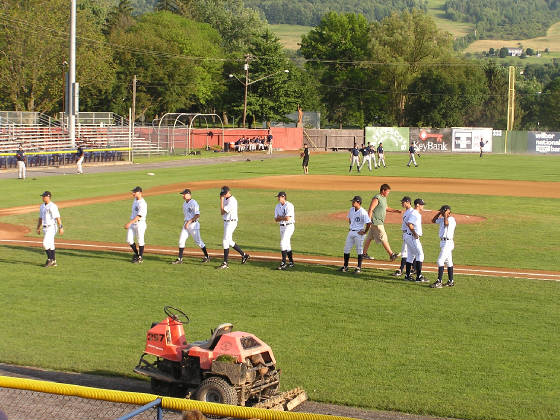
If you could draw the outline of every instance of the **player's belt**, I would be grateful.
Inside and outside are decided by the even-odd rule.
[[[441,239],[443,241],[453,240],[451,238],[447,238],[443,237],[439,239]]]
[[[43,229],[44,228],[50,227],[55,225],[53,224],[49,225],[43,225]]]
[[[354,232],[358,232],[362,230],[363,229],[350,229],[350,231]]]
[[[223,220],[226,222],[234,222],[238,220],[236,219],[232,219],[228,220]]]
[[[285,224],[280,223],[280,226],[285,226],[294,224],[293,222],[289,222],[287,223],[283,223]]]
[[[403,232],[406,233],[408,235],[413,236],[413,234],[408,232]]]

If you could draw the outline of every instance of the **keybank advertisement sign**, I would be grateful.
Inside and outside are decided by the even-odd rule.
[[[452,152],[480,152],[480,143],[482,142],[484,152],[492,152],[492,134],[493,130],[490,128],[452,128]]]
[[[528,132],[528,151],[535,153],[560,153],[560,132]]]
[[[414,142],[419,153],[432,153],[451,152],[451,144],[452,130],[450,129],[415,128],[410,128],[410,142]]]

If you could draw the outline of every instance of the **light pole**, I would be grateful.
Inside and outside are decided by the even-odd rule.
[[[245,77],[245,81],[243,81],[233,74],[229,74],[229,78],[234,78],[241,83],[244,87],[244,98],[243,121],[243,128],[245,128],[246,124],[247,105],[248,87],[253,84],[276,75],[280,73],[289,73],[288,69],[278,71],[260,78],[256,80],[250,81],[249,78],[249,71],[248,56],[244,65]]]

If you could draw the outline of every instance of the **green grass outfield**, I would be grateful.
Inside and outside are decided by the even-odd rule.
[[[175,246],[181,223],[181,197],[177,194],[148,197],[149,207],[146,262],[140,266],[129,264],[127,254],[65,250],[57,251],[58,268],[46,270],[38,265],[45,260],[40,249],[0,246],[1,297],[0,318],[4,320],[0,352],[0,362],[85,372],[130,375],[144,347],[145,333],[151,322],[163,319],[162,306],[169,304],[185,309],[193,321],[186,331],[188,340],[204,339],[219,322],[232,321],[238,329],[254,332],[272,346],[283,373],[282,387],[303,386],[313,400],[366,407],[458,418],[556,418],[560,408],[558,393],[560,354],[555,350],[560,339],[559,283],[554,282],[458,276],[456,288],[437,290],[393,279],[387,271],[366,269],[361,277],[339,273],[332,267],[298,265],[294,272],[278,272],[274,263],[252,261],[244,267],[234,260],[229,271],[214,270],[219,261],[205,266],[192,259],[181,266],[169,266],[170,257],[149,255],[149,244]],[[557,270],[559,239],[550,234],[559,225],[558,200],[464,195],[421,194],[432,209],[447,201],[458,213],[487,215],[482,224],[458,226],[454,259],[457,264],[496,265]],[[49,177],[23,182],[11,179],[0,180],[4,196],[3,207],[37,203],[43,190],[52,190],[54,201],[124,192],[138,184],[144,187],[207,179],[235,179],[301,171],[299,158],[260,161],[256,158],[250,162],[156,170],[156,177],[137,172]],[[558,160],[547,156],[422,156],[419,168],[406,168],[406,155],[389,154],[386,176],[400,176],[511,179],[559,181]],[[340,256],[346,234],[345,221],[328,219],[328,213],[348,210],[353,192],[291,191],[287,185],[288,197],[296,206],[297,229],[293,241],[295,252]],[[234,190],[240,204],[240,224],[235,236],[241,246],[258,251],[277,251],[279,230],[272,221],[276,190]],[[124,224],[129,217],[131,200],[61,210],[67,238],[124,242]],[[209,247],[220,248],[221,224],[217,209],[217,190],[194,191],[202,211],[202,235]],[[334,153],[311,156],[311,173],[344,174],[348,155]],[[436,231],[430,224],[425,230],[426,261],[433,261],[438,253]],[[36,214],[0,219],[35,226]],[[394,248],[400,248],[398,226],[389,226],[389,235]],[[355,191],[369,198],[384,178],[377,176],[372,177],[372,191]],[[390,206],[396,207],[403,191],[393,191],[389,197]],[[383,255],[379,246],[372,245],[376,256]]]

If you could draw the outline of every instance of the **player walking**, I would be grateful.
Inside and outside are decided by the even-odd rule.
[[[64,231],[59,210],[55,203],[51,201],[51,192],[46,191],[41,194],[43,203],[41,203],[38,221],[36,229],[39,235],[42,227],[44,237],[43,242],[43,247],[47,255],[47,260],[43,267],[56,267],[57,265],[55,253],[55,236],[58,230],[62,236]]]
[[[304,173],[304,174],[308,174],[309,172],[308,166],[309,164],[309,151],[308,146],[306,143],[304,146],[304,149],[300,156],[303,158],[302,165]]]
[[[378,160],[378,166],[380,169],[381,165],[382,163],[383,165],[383,167],[386,168],[386,165],[384,157],[384,151],[382,143],[380,142],[377,148]]]
[[[242,256],[241,263],[245,264],[249,258],[249,254],[243,252],[243,251],[233,240],[233,233],[237,227],[238,217],[238,204],[236,198],[231,193],[229,186],[222,186],[220,193],[220,208],[224,223],[223,245],[224,259],[222,264],[217,269],[225,269],[229,268],[228,264],[229,248],[232,247]]]
[[[184,200],[183,207],[184,221],[179,240],[179,249],[178,258],[171,264],[182,264],[183,260],[183,255],[186,241],[190,235],[196,244],[200,247],[204,255],[202,262],[208,262],[210,259],[205,245],[200,236],[200,223],[199,225],[200,211],[199,206],[196,200],[192,199],[191,190],[189,189],[184,189],[180,194],[182,195]]]
[[[393,252],[389,244],[387,235],[384,226],[384,222],[387,211],[397,213],[401,212],[387,206],[387,197],[389,194],[391,189],[388,184],[382,184],[380,187],[380,193],[375,195],[371,202],[368,211],[368,215],[372,222],[372,224],[364,244],[363,250],[364,254],[362,258],[371,260],[372,258],[367,254],[371,241],[374,240],[378,243],[381,243],[389,255],[390,260],[393,261],[399,256]]]
[[[147,227],[146,221],[147,215],[147,204],[143,197],[143,191],[141,187],[137,186],[131,192],[134,198],[132,206],[130,221],[123,226],[127,231],[127,241],[134,253],[131,262],[141,264],[143,261],[143,256],[145,244],[144,238]],[[135,242],[135,241],[135,237],[138,243],[138,249]]]
[[[452,252],[454,248],[454,234],[456,226],[456,220],[451,214],[451,208],[447,205],[443,205],[437,214],[433,216],[432,223],[439,224],[440,251],[437,262],[438,268],[438,280],[429,287],[435,288],[440,288],[444,287],[442,282],[445,264],[447,263],[449,281],[444,285],[450,287],[454,286]]]
[[[372,164],[371,160],[372,156],[372,152],[369,145],[367,146],[363,145],[361,152],[363,157],[362,158],[362,162],[359,168],[359,172],[367,162],[370,173],[372,170]]]
[[[359,156],[360,150],[356,147],[355,143],[353,147],[350,151],[350,163],[349,172],[351,172],[353,166],[356,165],[357,171],[360,172],[360,165]]]
[[[80,144],[77,149],[77,153],[76,151],[77,157],[77,173],[79,174],[83,174],[82,164],[84,160],[84,151],[82,145]]]
[[[24,151],[22,145],[20,145],[16,153],[16,157],[18,173],[18,179],[22,179],[25,180],[26,176],[26,159]]]
[[[404,280],[412,281],[411,272],[413,262],[415,262],[416,274],[416,282],[425,282],[427,281],[422,274],[422,265],[424,258],[423,248],[420,242],[420,238],[422,235],[422,225],[421,212],[423,209],[425,203],[421,198],[417,198],[414,202],[414,209],[409,213],[404,221],[406,225],[405,239],[407,247],[406,276]]]
[[[291,245],[291,238],[295,229],[295,210],[293,204],[287,200],[286,192],[282,191],[277,194],[278,203],[275,208],[275,221],[279,223],[280,229],[280,241],[282,261],[277,270],[283,270],[294,267],[293,255]],[[286,263],[286,257],[289,257],[289,264]]]
[[[344,249],[344,266],[338,270],[347,273],[351,250],[355,245],[358,256],[358,265],[354,272],[356,274],[361,273],[361,269],[363,257],[363,246],[364,236],[368,231],[371,225],[371,221],[366,210],[361,207],[362,201],[361,196],[354,196],[352,200],[352,207],[347,216],[349,223],[349,230]]]
[[[409,149],[409,153],[410,157],[407,165],[409,168],[412,162],[416,168],[418,166],[415,159],[416,150],[416,146],[413,141],[412,143],[411,141]]]

